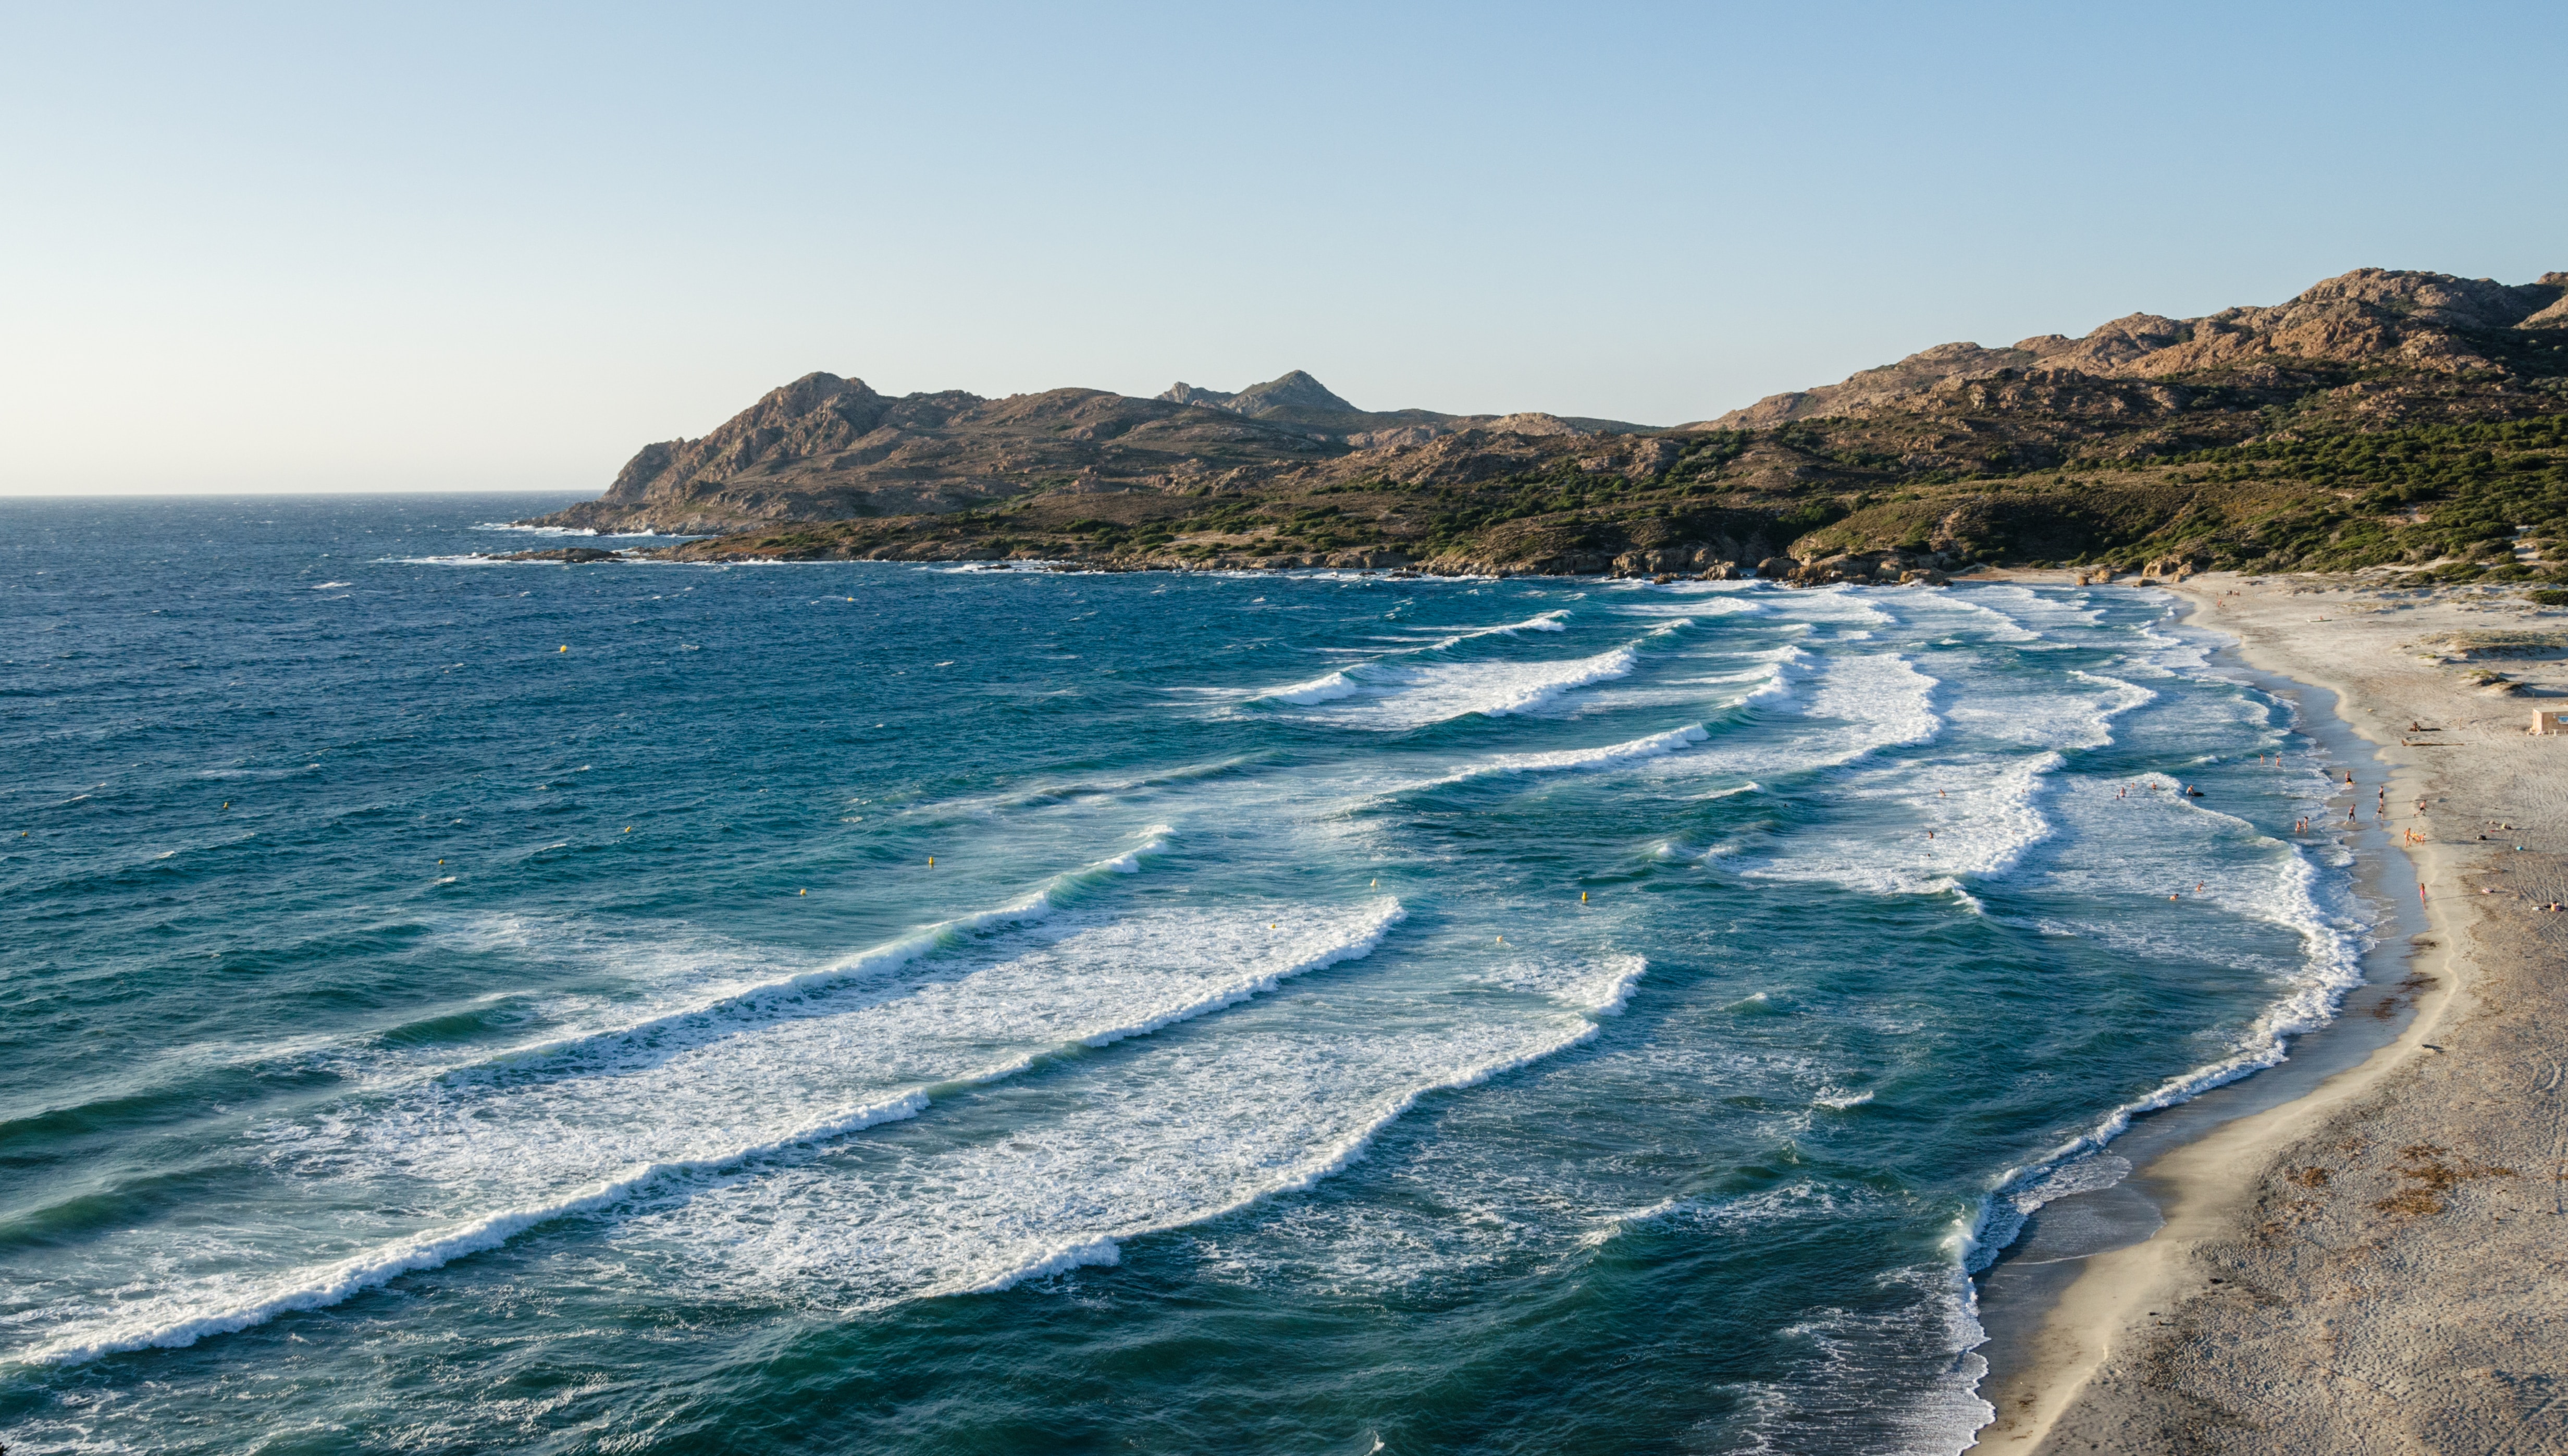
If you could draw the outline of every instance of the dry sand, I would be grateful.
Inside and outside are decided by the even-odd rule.
[[[2410,853],[2430,901],[2411,969],[2417,1014],[2403,1036],[2303,1098],[2221,1126],[2144,1169],[2154,1186],[2171,1190],[2166,1227],[2142,1244],[2090,1257],[2035,1337],[2027,1366],[1988,1394],[2000,1411],[1976,1449],[2001,1452],[2568,1453],[2568,914],[2539,908],[2568,896],[2568,737],[2532,737],[2527,728],[2544,688],[2568,706],[2568,615],[2468,591],[2408,592],[2312,578],[2240,578],[2222,572],[2184,582],[2194,624],[2234,635],[2255,666],[2336,691],[2339,712],[2393,764],[2390,828],[2428,834]],[[2502,642],[2476,661],[2453,661],[2450,633],[2551,632],[2561,647]],[[2470,678],[2491,668],[2513,679],[2491,690]]]

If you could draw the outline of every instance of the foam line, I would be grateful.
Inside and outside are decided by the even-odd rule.
[[[1537,614],[1524,620],[1490,627],[1462,630],[1461,635],[1465,637],[1490,634],[1513,636],[1519,632],[1528,630],[1554,632],[1567,630],[1565,619],[1570,615],[1568,608],[1555,608]]]
[[[1398,901],[1386,898],[1354,938],[1278,969],[1240,978],[1210,990],[1189,1001],[1128,1024],[1091,1033],[1081,1038],[1081,1044],[1095,1049],[1128,1037],[1143,1035],[1273,989],[1281,980],[1370,954],[1392,927],[1405,918],[1405,910]]]
[[[1269,755],[1248,753],[1114,778],[1040,781],[987,794],[923,802],[890,811],[896,818],[934,822],[987,815],[992,812],[1060,804],[1093,797],[1138,796],[1147,792],[1222,777],[1262,764]],[[1150,833],[1163,833],[1165,827],[1155,827]],[[1210,693],[1215,689],[1185,689]]]
[[[1709,740],[1710,734],[1702,724],[1696,723],[1626,742],[1589,749],[1498,755],[1432,782],[1430,786],[1453,783],[1491,774],[1611,768],[1661,757]]]
[[[1379,659],[1342,668],[1321,677],[1263,692],[1251,701],[1314,709],[1349,699],[1368,699],[1322,718],[1374,727],[1413,728],[1474,714],[1496,717],[1535,710],[1572,690],[1629,675],[1638,666],[1637,641],[1590,657],[1532,662],[1397,663]],[[1649,635],[1662,633],[1682,623],[1672,623]]]
[[[2013,873],[2033,848],[2054,838],[2056,830],[2041,806],[2045,790],[2067,763],[2062,750],[2093,749],[2113,742],[2113,719],[2157,697],[2151,690],[2108,676],[2072,670],[2070,676],[2107,691],[2104,701],[2058,695],[1996,698],[1953,708],[1953,725],[2039,751],[2001,759],[1975,756],[1910,766],[1885,788],[1879,773],[1857,778],[1860,797],[1898,801],[1933,789],[1939,796],[1923,802],[1931,817],[1922,824],[1940,832],[1931,853],[1910,859],[1881,857],[1877,840],[1833,840],[1828,857],[1788,856],[1748,874],[1763,877],[1824,881],[1874,895],[1952,895],[1976,914],[1983,908],[1962,888],[1964,879],[1993,880]]]
[[[1028,1279],[1042,1277],[1077,1267],[1119,1263],[1121,1242],[1213,1221],[1274,1197],[1307,1191],[1362,1159],[1374,1139],[1430,1094],[1468,1088],[1542,1060],[1593,1038],[1601,1028],[1597,1017],[1619,1013],[1631,988],[1647,971],[1646,959],[1615,956],[1611,972],[1590,988],[1574,987],[1563,996],[1584,1011],[1577,1024],[1510,1054],[1452,1070],[1387,1100],[1372,1118],[1272,1183],[1245,1192],[1219,1206],[1189,1211],[1179,1218],[1133,1224],[1103,1237],[1092,1235],[1049,1249],[1000,1274],[923,1290],[919,1298],[1002,1291]]]
[[[1514,636],[1523,631],[1565,632],[1568,608],[1555,608],[1520,621],[1475,628],[1423,627],[1414,629],[1442,634],[1431,640],[1371,654],[1366,660],[1317,678],[1254,696],[1251,701],[1286,703],[1297,706],[1310,706],[1351,696],[1363,690],[1365,683],[1349,673],[1392,658],[1443,651],[1476,637],[1495,635]]]
[[[2282,913],[2262,916],[2299,932],[2305,948],[2304,969],[2281,997],[2254,1020],[2232,1054],[2169,1078],[2152,1091],[2116,1106],[2085,1132],[1996,1178],[1969,1230],[1956,1232],[1959,1251],[1973,1273],[1983,1267],[2019,1235],[2025,1221],[2047,1201],[2073,1189],[2046,1190],[2064,1166],[2101,1151],[2138,1116],[2171,1107],[2286,1060],[2290,1038],[2318,1029],[2333,1018],[2345,994],[2362,981],[2361,958],[2370,941],[2367,933],[2340,928],[2318,904],[2319,870],[2294,846],[2286,863]]]
[[[1156,1031],[1270,991],[1284,979],[1370,954],[1406,913],[1398,901],[1385,898],[1351,937],[1278,968],[1243,976],[1129,1022],[1084,1031],[1077,1039],[897,1093],[783,1134],[707,1156],[652,1162],[545,1202],[514,1207],[446,1229],[398,1240],[303,1274],[299,1280],[230,1303],[155,1323],[133,1322],[36,1348],[26,1359],[69,1364],[124,1350],[183,1347],[209,1335],[234,1332],[287,1312],[325,1307],[409,1273],[431,1270],[463,1257],[500,1247],[519,1233],[554,1220],[605,1210],[668,1176],[725,1172],[752,1162],[839,1138],[878,1124],[915,1117],[930,1106],[934,1097],[1007,1079],[1078,1047],[1096,1048]],[[1084,1265],[1115,1262],[1114,1243],[1094,1240],[1056,1251],[988,1288]],[[1632,968],[1608,989],[1614,1009],[1640,972]]]
[[[406,1274],[439,1268],[459,1258],[498,1248],[519,1233],[547,1222],[607,1208],[651,1182],[673,1174],[716,1171],[798,1144],[841,1136],[875,1124],[914,1117],[928,1105],[924,1093],[912,1091],[887,1101],[860,1108],[782,1140],[740,1149],[723,1157],[645,1165],[620,1178],[594,1184],[561,1199],[497,1212],[462,1225],[397,1241],[309,1273],[299,1282],[157,1325],[123,1325],[99,1334],[39,1346],[26,1357],[36,1363],[71,1364],[126,1350],[186,1347],[208,1336],[238,1331],[284,1313],[330,1306]]]
[[[1272,690],[1252,700],[1303,706],[1311,706],[1352,696],[1362,689],[1351,675],[1356,669],[1351,667],[1334,671],[1322,677]]]
[[[583,528],[525,526],[506,523],[481,523],[470,529],[479,532],[503,532],[542,536],[571,537],[601,537],[609,539],[626,539],[664,535],[654,531],[605,531]]]
[[[1054,877],[1033,893],[1007,905],[938,921],[820,967],[747,985],[729,987],[717,995],[629,1023],[577,1032],[509,1048],[474,1065],[496,1064],[645,1033],[726,1008],[752,1006],[775,996],[797,994],[850,977],[895,969],[938,949],[950,947],[972,932],[1042,920],[1060,908],[1070,891],[1100,883],[1106,875],[1138,873],[1143,857],[1164,851],[1171,830],[1162,824],[1143,832],[1151,837],[1130,851]]]

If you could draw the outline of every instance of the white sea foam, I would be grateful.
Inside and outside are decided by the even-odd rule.
[[[1435,783],[1448,783],[1485,774],[1493,774],[1612,768],[1669,754],[1706,741],[1710,735],[1701,724],[1690,724],[1642,738],[1593,748],[1496,755],[1464,767]]]
[[[181,1345],[293,1310],[319,1307],[401,1275],[494,1247],[548,1220],[602,1212],[688,1176],[736,1169],[924,1111],[933,1095],[1008,1079],[1068,1047],[1101,1047],[1193,1019],[1272,989],[1283,979],[1369,954],[1402,913],[1388,899],[1344,912],[1280,907],[1255,920],[1190,913],[1112,920],[1026,941],[1012,955],[957,977],[855,995],[765,1022],[712,1021],[533,1066],[520,1062],[439,1082],[377,1111],[278,1130],[277,1153],[321,1202],[340,1184],[353,1202],[340,1221],[361,1224],[360,1208],[389,1201],[385,1180],[397,1178],[401,1204],[503,1201],[502,1211],[383,1239],[352,1255],[252,1273],[222,1268],[144,1297],[68,1316],[27,1358],[63,1362],[121,1349]],[[1098,1262],[1094,1241],[1077,1241],[1028,1267]]]
[[[1635,955],[1608,956],[1596,973],[1576,981],[1554,994],[1558,999],[1593,1015],[1617,1015],[1623,1010],[1630,994],[1647,972],[1648,964],[1645,958]]]
[[[1976,912],[1980,905],[1961,888],[1967,881],[2007,876],[2055,830],[2040,806],[2047,782],[2067,764],[2062,751],[2098,748],[2112,742],[2112,719],[2155,698],[2148,689],[2102,675],[2072,671],[2070,681],[2086,684],[2089,692],[2018,691],[1965,694],[1943,712],[1943,722],[1967,735],[1968,743],[2035,750],[2017,753],[1961,748],[1924,761],[1864,770],[1845,778],[1829,798],[1835,812],[1830,824],[1796,835],[1783,849],[1745,873],[1762,878],[1824,882],[1875,895],[1954,895]]]
[[[1449,773],[1425,781],[1398,785],[1392,792],[1410,792],[1493,775],[1629,768],[1676,754],[1713,739],[1705,723],[1694,722],[1626,741],[1590,747],[1492,755],[1460,764]],[[1757,672],[1698,679],[1698,686],[1738,694],[1732,707],[1789,697],[1784,675],[1808,658],[1799,648],[1789,646],[1770,652],[1745,655],[1765,662]],[[1715,792],[1715,798],[1741,791],[1736,787]],[[1700,701],[1700,691],[1682,696],[1687,700]],[[1737,689],[1754,683],[1744,694]]]
[[[376,558],[376,563],[395,564],[461,566],[493,566],[504,567],[533,566],[558,567],[558,561],[534,561],[510,559],[503,555],[476,553],[413,556],[391,555]]]
[[[471,529],[480,532],[515,533],[525,535],[559,537],[601,537],[609,539],[631,539],[669,535],[651,530],[631,531],[602,531],[593,529],[519,525],[508,523],[481,523]]]
[[[1884,653],[1829,660],[1806,715],[1862,725],[1861,742],[1867,749],[1920,744],[1933,740],[1943,723],[1930,704],[1937,682],[1901,656]]]
[[[1941,588],[1921,592],[1905,591],[1889,595],[1883,604],[1916,630],[1962,633],[1985,640],[2015,644],[2039,641],[2042,635],[2000,610],[1975,589]]]
[[[1378,647],[1327,648],[1323,654],[1351,656],[1363,659],[1356,666],[1391,662],[1402,657],[1440,652],[1479,637],[1500,636],[1512,637],[1526,631],[1565,632],[1570,608],[1554,608],[1521,620],[1482,626],[1451,626],[1399,624],[1396,630],[1409,635],[1375,639],[1398,644],[1386,650]],[[1330,690],[1342,675],[1333,673],[1321,678],[1260,694],[1251,700],[1295,703],[1301,705],[1333,700],[1359,690],[1351,685],[1346,693]],[[1310,692],[1317,696],[1295,696]]]
[[[1742,700],[1757,713],[1757,729],[1728,733],[1701,753],[1686,757],[1687,772],[1711,772],[1764,781],[1847,765],[1882,750],[1931,742],[1943,727],[1931,702],[1939,682],[1893,652],[1839,656],[1812,653],[1796,648],[1781,649],[1776,676]]]
[[[1523,631],[1559,632],[1566,630],[1566,620],[1571,612],[1566,608],[1556,608],[1541,612],[1529,618],[1486,628],[1456,629],[1434,629],[1456,631],[1462,635],[1499,634],[1511,636]]]
[[[1616,614],[1641,617],[1715,617],[1767,615],[1770,609],[1764,603],[1749,596],[1688,594],[1675,601],[1643,601],[1619,603],[1611,608]]]
[[[1135,799],[1159,790],[1243,774],[1260,764],[1261,757],[1243,755],[1193,763],[1180,763],[1146,773],[1085,779],[1042,779],[994,792],[903,806],[893,811],[907,819],[977,821],[994,814],[1084,800],[1113,801]],[[1163,838],[1169,831],[1162,827],[1150,833]]]
[[[1897,625],[1897,618],[1881,604],[1881,593],[1846,585],[1794,590],[1788,597],[1788,605],[1780,608],[1796,618],[1858,628]]]
[[[937,921],[815,968],[719,985],[673,1005],[656,1006],[646,1015],[604,1026],[589,1027],[509,1048],[501,1058],[518,1059],[604,1038],[631,1038],[677,1022],[722,1010],[752,1010],[761,1001],[806,994],[830,983],[896,970],[933,951],[953,947],[971,934],[1043,920],[1107,876],[1138,873],[1143,858],[1164,851],[1172,829],[1160,824],[1142,831],[1143,843],[1118,855],[1057,876],[1017,901]]]
[[[1631,674],[1639,662],[1634,643],[1586,658],[1529,662],[1413,663],[1382,660],[1353,665],[1312,680],[1266,691],[1259,702],[1317,709],[1316,719],[1370,729],[1399,730],[1421,727],[1473,714],[1501,716],[1538,710],[1571,690]]]
[[[1270,690],[1260,696],[1259,701],[1289,704],[1297,706],[1312,706],[1353,696],[1364,689],[1351,674],[1357,669],[1338,670],[1315,679]]]
[[[1082,1066],[1043,1085],[1040,1119],[1029,1117],[1036,1088],[998,1089],[955,1116],[987,1133],[920,1143],[850,1145],[846,1156],[704,1192],[619,1225],[614,1238],[635,1248],[677,1248],[691,1260],[718,1262],[732,1279],[861,1308],[926,1296],[984,1292],[1098,1262],[1135,1238],[1213,1221],[1262,1201],[1306,1190],[1361,1160],[1374,1140],[1426,1096],[1475,1085],[1589,1039],[1646,969],[1636,957],[1529,965],[1511,997],[1492,1002],[1493,982],[1434,990],[1432,980],[1395,991],[1358,987],[1218,1023],[1218,1037],[1152,1045],[1146,1058]]]
[[[1909,1298],[1878,1301],[1857,1309],[1825,1306],[1776,1333],[1784,1376],[1745,1389],[1747,1452],[1871,1451],[1914,1453],[1959,1451],[1968,1448],[1997,1410],[1974,1392],[1989,1365],[1975,1350],[1987,1338],[1976,1317],[1975,1292],[1968,1278],[1952,1269],[1922,1266],[1885,1273],[1882,1284],[1911,1290]],[[1903,1391],[1902,1399],[1883,1400],[1885,1389]]]
[[[1744,1246],[1771,1224],[1860,1217],[1861,1194],[1814,1179],[1740,1199],[1666,1197],[1643,1181],[1582,1203],[1600,1187],[1512,1162],[1543,1126],[1536,1089],[1594,1097],[1602,1055],[1441,1108],[1411,1160],[1406,1109],[1585,1040],[1644,983],[1640,960],[1552,950],[1493,967],[1484,923],[1441,959],[1404,933],[1400,951],[1327,976],[1292,968],[1373,949],[1364,907],[1247,917],[1236,888],[1285,863],[1303,884],[1364,885],[1378,859],[1389,877],[1424,837],[1391,815],[1316,822],[1383,778],[1614,769],[1643,781],[1644,803],[1692,814],[1755,774],[1844,816],[1904,814],[1973,878],[2019,874],[2043,822],[2075,841],[2062,756],[2107,741],[2150,690],[2099,674],[2048,678],[2041,695],[2008,688],[2000,651],[1905,657],[1920,630],[2030,646],[1977,612],[1910,610],[1933,593],[1786,593],[1763,590],[1630,614],[1712,622],[1705,602],[1754,600],[1763,616],[1714,628],[1770,644],[1809,617],[1840,634],[1769,653],[1770,671],[1719,675],[1642,643],[1620,686],[1571,689],[1580,713],[1684,701],[1666,714],[1506,725],[1515,753],[1463,759],[1424,741],[1342,762],[1240,760],[1208,773],[1113,774],[898,812],[1002,816],[1012,835],[1097,823],[1091,799],[1135,799],[1188,829],[1185,884],[1124,883],[1164,837],[1103,857],[1038,892],[782,979],[772,953],[672,927],[664,964],[601,954],[588,979],[650,987],[644,1001],[545,999],[572,1034],[419,1087],[413,1060],[331,1115],[276,1132],[260,1151],[301,1190],[341,1193],[365,1240],[277,1223],[222,1249],[135,1236],[100,1249],[142,1272],[111,1296],[46,1300],[65,1341],[165,1331],[167,1344],[320,1303],[572,1216],[579,1249],[666,1258],[700,1294],[842,1309],[1063,1276],[1149,1253],[1131,1240],[1182,1227],[1259,1278],[1310,1277],[1318,1287],[1397,1288],[1576,1242],[1610,1208],[1614,1230],[1698,1224]],[[1780,1333],[1791,1367],[1747,1427],[1783,1448],[1854,1449],[1892,1424],[1881,1390],[1928,1391],[1914,1436],[1871,1441],[1891,1449],[1951,1449],[1969,1437],[1969,1292],[1955,1272],[1998,1224],[1975,1218],[1960,1229],[1948,1278],[1888,1313],[1816,1309]],[[1760,1092],[1785,1130],[1864,1121],[1872,1070],[1810,1060],[1748,1089],[1728,1067],[1696,1063],[1694,1085]],[[1344,694],[1285,707],[1293,717],[1355,719],[1423,685],[1367,679],[1457,644],[1449,635],[1357,667]],[[1433,1216],[1403,1225],[1395,1198],[1289,1199],[1367,1157],[1366,1180],[1414,1165]],[[2171,838],[2120,841],[2136,869],[2180,863],[2178,835],[2230,832],[2169,796],[2149,805]],[[2289,879],[2239,874],[2204,897],[2226,911],[2294,923]],[[2076,1152],[1992,1199],[2051,1198],[2111,1171]],[[1455,859],[1437,862],[1441,920],[1498,912]],[[1754,1033],[1772,996],[1732,1000],[1724,1032]],[[543,945],[577,917],[528,916],[508,944]],[[2025,622],[2088,645],[2134,637],[2027,615]],[[1635,912],[1620,903],[1559,933],[1605,936]],[[1278,1248],[1306,1227],[1313,1262],[1279,1274]],[[1224,852],[1284,842],[1233,883]],[[437,1227],[395,1227],[383,1209],[435,1210]],[[1847,649],[1851,633],[1876,629],[1897,651]],[[832,1117],[872,1117],[881,1131],[848,1139]],[[1868,757],[1933,742],[1893,771]],[[2166,683],[2156,723],[2191,697]],[[1675,1043],[1652,1028],[1651,1071]],[[1773,847],[1747,835],[1739,864]],[[1222,1217],[1283,1194],[1251,1219]],[[2303,971],[2275,960],[2287,992]]]
[[[287,1312],[326,1307],[406,1274],[438,1268],[458,1258],[497,1248],[516,1235],[546,1222],[601,1211],[654,1181],[673,1174],[727,1167],[793,1143],[841,1136],[881,1122],[914,1116],[927,1105],[923,1094],[910,1093],[879,1105],[855,1109],[783,1142],[737,1149],[714,1159],[651,1164],[546,1201],[484,1215],[457,1225],[394,1240],[359,1254],[263,1280],[228,1272],[200,1280],[192,1289],[109,1304],[106,1318],[38,1344],[19,1357],[33,1362],[73,1363],[120,1351],[183,1347],[207,1336],[238,1331]]]
[[[2090,628],[2100,623],[2103,612],[2086,590],[2077,588],[2036,588],[2012,582],[1969,584],[1954,589],[1953,594],[1965,594],[2027,625],[2048,628]]]
[[[2235,1035],[2228,1053],[2169,1078],[2151,1091],[2118,1105],[2078,1136],[1999,1176],[1972,1227],[1958,1234],[1958,1246],[1976,1271],[2014,1240],[2026,1219],[2065,1186],[2052,1181],[2059,1171],[2103,1149],[2140,1115],[2170,1107],[2285,1060],[2291,1040],[2331,1021],[2346,992],[2362,982],[2362,956],[2371,942],[2369,930],[2355,905],[2327,906],[2331,886],[2339,897],[2352,894],[2342,881],[2324,876],[2297,847],[2282,847],[2261,884],[2242,891],[2223,886],[2226,905],[2294,932],[2302,944],[2302,960],[2279,974],[2278,996]],[[2241,822],[2185,801],[2170,800],[2165,813],[2222,821],[2233,831],[2253,831]],[[2228,879],[2245,879],[2252,871],[2232,868]]]
[[[2162,676],[2199,677],[2208,671],[2208,658],[2218,644],[2205,633],[2178,625],[2175,620],[2176,609],[2170,606],[2154,624],[2143,624],[2133,629],[2133,636],[2141,646],[2133,665],[2145,671],[2153,671]]]
[[[2038,803],[2043,779],[2063,764],[2056,752],[2014,759],[1980,755],[1939,760],[1931,764],[1869,770],[1839,783],[1829,798],[1840,810],[1855,809],[1851,826],[1804,832],[1763,863],[1741,872],[1754,878],[1824,882],[1871,895],[1957,894],[1964,879],[2004,875],[2053,832]],[[1899,807],[1914,813],[1913,821],[1885,830],[1882,819],[1897,821]]]

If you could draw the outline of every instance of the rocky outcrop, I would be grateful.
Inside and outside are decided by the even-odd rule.
[[[1941,552],[1914,553],[1896,550],[1837,553],[1798,562],[1782,575],[1787,584],[1797,586],[1836,584],[1943,584],[1948,578],[1945,568],[1953,563]]]
[[[1611,558],[1608,574],[1625,577],[1697,576],[1709,579],[1740,579],[1745,573],[1735,554],[1718,546],[1689,543],[1628,550]]]
[[[2524,329],[2568,329],[2568,272],[2554,272],[2545,273],[2537,282],[2541,285],[2559,289],[2559,296],[2538,311],[2523,319],[2516,327]]]
[[[1203,389],[1180,381],[1156,398],[1170,403],[1199,405],[1253,418],[1281,411],[1300,410],[1342,414],[1366,413],[1335,394],[1309,373],[1298,369],[1272,380],[1232,393]]]
[[[2074,375],[2116,380],[2169,380],[2257,365],[2394,364],[2450,374],[2505,367],[2476,336],[2498,331],[2568,327],[2568,273],[2550,272],[2531,284],[2513,285],[2428,272],[2363,268],[2322,281],[2280,306],[2233,308],[2192,320],[2137,313],[2104,324],[2082,338],[2044,334],[1998,350],[1971,343],[1944,344],[1826,386],[1774,395],[1694,428],[1758,428],[1901,405],[1949,381],[2039,371],[2053,379]]]
[[[622,551],[585,547],[563,547],[557,548],[524,550],[486,558],[513,561],[556,561],[566,564],[580,564],[612,561],[626,558]]]

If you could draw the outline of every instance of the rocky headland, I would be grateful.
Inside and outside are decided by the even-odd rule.
[[[1670,428],[1574,417],[1360,410],[1302,371],[1232,393],[1181,383],[1151,400],[1079,388],[992,400],[957,391],[886,398],[857,380],[816,372],[773,391],[710,435],[645,446],[599,498],[527,524],[710,537],[671,549],[679,557],[1036,561],[1099,569],[1337,566],[1452,572],[1783,575],[1797,581],[1912,579],[1974,563],[2057,564],[2172,576],[2202,569],[2372,569],[2435,580],[2549,576],[2548,542],[2568,552],[2568,272],[2521,284],[2369,267],[2323,281],[2287,302],[2180,319],[2133,313],[2078,337],[2043,335],[2003,348],[1948,343],[1834,384],[1775,395],[1722,417]]]

